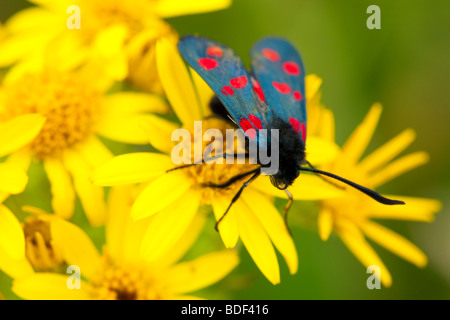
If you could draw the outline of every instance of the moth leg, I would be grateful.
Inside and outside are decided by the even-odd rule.
[[[254,170],[247,173],[247,175],[253,173],[254,173],[250,179],[243,183],[239,190],[234,196],[225,212],[216,223],[215,226],[215,230],[218,231],[218,229],[220,222],[224,219],[226,215],[229,211],[234,202],[236,202],[242,193],[245,188],[261,174],[261,172],[260,168],[258,168]]]
[[[218,155],[210,158],[204,159],[203,159],[199,162],[197,162],[189,164],[184,165],[167,170],[166,173],[173,171],[190,167],[197,165],[204,164],[208,161],[211,161],[222,157],[223,158],[227,158],[228,155],[225,152],[224,154]],[[233,155],[235,159],[236,158],[240,156],[244,156],[246,160],[247,158],[248,160],[248,154],[246,153],[244,154],[237,154]]]
[[[291,236],[292,236],[291,230],[290,229],[288,225],[288,213],[293,202],[293,197],[291,193],[286,189],[284,189],[284,190],[288,197],[288,201],[283,210],[284,214],[284,220],[286,228]]]
[[[235,176],[231,178],[227,181],[223,183],[219,184],[207,183],[202,184],[203,187],[207,187],[221,189],[229,187],[231,185],[237,181],[251,174],[258,173],[260,173],[260,167],[257,168],[252,170]]]

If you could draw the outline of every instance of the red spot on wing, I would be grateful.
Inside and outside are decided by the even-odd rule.
[[[257,117],[253,115],[249,115],[249,117],[250,121],[254,124],[257,129],[263,129],[263,127],[260,119]]]
[[[299,133],[300,128],[300,124],[298,120],[294,118],[290,117],[289,120],[290,123],[296,133]]]
[[[255,79],[252,83],[254,91],[258,95],[259,99],[263,102],[265,102],[265,97],[261,87],[260,86],[259,81],[258,83]]]
[[[221,57],[223,52],[221,48],[217,46],[212,46],[207,49],[207,54],[213,56]]]
[[[294,91],[293,94],[294,98],[298,101],[299,101],[303,100],[303,96],[300,91]]]
[[[296,62],[290,61],[288,61],[283,63],[283,68],[286,73],[290,75],[294,75],[296,76],[300,75],[301,71],[299,66]]]
[[[263,48],[262,51],[263,55],[269,60],[273,62],[281,60],[281,58],[279,54],[275,50],[268,48]]]
[[[239,124],[244,131],[248,131],[246,130],[253,128],[249,120],[246,119],[242,119],[239,123]]]
[[[219,64],[218,63],[215,59],[209,58],[199,58],[198,60],[198,64],[202,67],[208,70],[216,68]]]
[[[306,132],[305,123],[303,122],[300,123],[297,119],[291,117],[289,120],[290,123],[296,133],[300,133],[301,131],[301,135],[304,142],[306,138]]]
[[[256,131],[251,124],[249,120],[245,119],[242,119],[239,123],[239,124],[241,127],[252,140],[256,137]]]
[[[280,83],[273,81],[272,84],[280,93],[285,94],[289,94],[291,91],[291,89],[289,85],[285,83]]]
[[[248,81],[247,77],[245,76],[239,76],[241,77],[234,78],[230,80],[230,83],[234,88],[239,89],[243,88],[247,85]]]
[[[245,131],[247,135],[248,135],[250,139],[254,140],[256,136],[256,130],[254,128],[250,128],[252,129],[247,129],[249,130]]]
[[[231,87],[229,86],[224,86],[221,91],[224,95],[233,95],[233,91]]]
[[[302,137],[302,139],[305,143],[306,139],[306,132],[305,123],[301,122],[303,123],[300,123],[300,129]]]

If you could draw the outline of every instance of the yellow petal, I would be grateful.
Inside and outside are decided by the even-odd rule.
[[[169,107],[163,98],[158,95],[146,93],[134,92],[119,92],[108,95],[104,100],[105,110],[105,115],[109,117],[110,116],[118,120],[121,118],[132,115],[148,113],[150,112],[155,113],[166,113],[169,111]]]
[[[209,106],[211,100],[215,94],[214,93],[207,83],[203,80],[197,72],[191,68],[189,68],[191,76],[195,86],[199,99],[203,117],[204,119],[212,114],[211,110]]]
[[[317,175],[307,174],[302,173],[288,189],[292,193],[294,200],[317,200],[324,199],[341,197],[346,194],[342,190],[325,181]],[[264,193],[272,195],[281,198],[287,198],[286,193],[282,190],[280,190],[273,186],[267,177],[261,177],[254,182],[251,186]]]
[[[162,255],[157,261],[157,264],[162,267],[172,265],[176,262],[180,260],[192,246],[197,239],[201,233],[206,222],[207,216],[201,212],[198,212],[194,217],[190,224],[187,228],[187,232],[185,232],[166,254]]]
[[[63,71],[72,70],[79,67],[86,59],[89,53],[89,49],[84,45],[82,37],[81,38],[77,32],[67,32],[58,36],[56,39],[52,39],[42,56],[42,60],[44,60],[43,65],[52,65],[56,70]],[[96,78],[90,77],[91,82],[98,82],[99,73],[97,72],[94,77]],[[76,56],[73,52],[77,52]]]
[[[33,158],[31,151],[27,148],[23,148],[9,155],[6,161],[8,163],[12,163],[12,164],[20,166],[23,171],[26,172],[28,171],[31,162],[32,156]]]
[[[415,168],[428,162],[429,158],[428,154],[425,152],[417,152],[404,156],[392,162],[388,165],[381,169],[373,173],[370,179],[372,187],[374,188],[383,184],[406,172]]]
[[[218,227],[219,233],[226,248],[234,248],[236,244],[239,239],[239,235],[236,220],[236,210],[234,206],[232,206],[227,214],[219,224]],[[231,197],[226,197],[219,195],[217,195],[211,199],[214,215],[217,221],[221,218],[226,211],[231,202]]]
[[[66,169],[64,167],[61,160],[54,158],[46,158],[43,162],[45,171],[50,182],[52,197],[52,207],[55,214],[65,219],[70,219],[74,210],[75,194],[70,176]]]
[[[352,163],[356,163],[366,149],[372,137],[378,123],[378,121],[382,111],[382,108],[380,104],[377,103],[373,105],[363,121],[353,132],[344,145],[341,151],[346,155],[346,159]]]
[[[4,86],[12,86],[19,82],[20,80],[28,74],[33,73],[35,74],[43,71],[46,57],[44,53],[44,49],[36,49],[31,56],[27,56],[26,59],[21,60],[17,62],[9,68],[7,73],[4,75],[3,82]],[[25,46],[31,45],[32,46],[37,44],[33,43],[30,44],[26,43]],[[0,56],[0,60],[2,59]]]
[[[123,239],[122,248],[122,259],[117,261],[126,261],[130,263],[142,263],[140,256],[141,247],[143,238],[148,228],[148,225],[152,218],[150,217],[136,221],[130,219],[131,205],[133,204],[129,202],[129,207],[126,212],[127,212],[127,218],[123,227],[121,231],[122,232],[121,239]]]
[[[32,267],[28,260],[25,256],[20,259],[13,259],[9,254],[4,251],[2,246],[0,246],[0,270],[6,274],[10,277],[14,279],[23,277],[33,273],[34,272]]]
[[[201,112],[193,84],[187,68],[177,50],[176,46],[170,41],[162,38],[156,45],[156,58],[158,73],[165,92],[172,108],[182,123],[187,126],[192,126],[195,120],[201,120]]]
[[[42,62],[42,54],[46,45],[51,41],[60,30],[50,30],[47,28],[37,28],[39,29],[29,30],[25,33],[17,34],[2,40],[0,55],[0,66],[3,67],[10,65],[21,59],[40,56]],[[32,55],[30,55],[30,48],[33,48]]]
[[[94,49],[98,55],[104,58],[110,58],[115,55],[119,53],[123,48],[124,42],[127,36],[127,27],[122,24],[114,24],[110,26],[99,30],[98,30],[93,43]]]
[[[239,260],[237,252],[233,250],[227,250],[225,251],[210,253],[205,255],[192,261],[181,263],[171,268],[165,276],[164,283],[170,292],[175,293],[186,293],[201,289],[211,285],[221,280],[235,268],[239,262]]]
[[[183,15],[196,14],[219,10],[224,9],[230,6],[232,2],[231,0],[199,0],[186,2],[181,0],[159,0],[155,9],[157,14],[162,17],[165,18]]]
[[[46,9],[47,8],[35,7],[32,7],[19,11],[7,20],[7,28],[9,32],[13,33],[30,30],[46,26],[51,27],[58,26],[58,23],[64,22],[64,17],[61,17]]]
[[[157,116],[148,114],[140,117],[140,121],[139,124],[145,133],[148,140],[151,145],[155,148],[162,152],[170,154],[175,144],[171,140],[173,131],[179,128],[177,124]]]
[[[236,219],[239,231],[239,235],[244,245],[255,263],[266,278],[274,285],[280,283],[280,278],[278,261],[272,244],[266,232],[258,219],[243,201],[239,201],[234,204],[236,207]]]
[[[322,79],[318,76],[315,74],[310,74],[305,77],[305,88],[306,98],[308,99],[312,99],[318,92],[322,83]]]
[[[405,202],[405,205],[397,206],[388,206],[380,204],[377,202],[373,202],[367,203],[371,218],[405,220],[427,222],[432,222],[434,219],[434,215],[441,210],[442,204],[437,200],[433,199],[409,197],[393,195],[384,195],[387,197],[393,199],[397,199]]]
[[[307,160],[312,164],[316,166],[317,165],[325,164],[331,162],[339,153],[339,147],[335,143],[330,140],[327,140],[322,138],[311,136],[313,137],[307,137],[307,150],[306,148],[307,156]]]
[[[80,269],[82,277],[89,279],[98,273],[102,265],[101,257],[98,252],[94,244],[83,230],[77,226],[61,219],[54,219],[51,223],[51,232],[52,238],[57,245],[61,248],[64,259],[69,265],[77,265]]]
[[[426,256],[422,251],[409,241],[404,238],[396,233],[376,223],[368,221],[363,224],[362,229],[366,236],[370,238],[382,246],[389,250],[395,254],[412,263],[419,267],[423,267],[426,266],[428,260]]]
[[[129,92],[123,92],[110,95],[106,98],[104,103],[105,109],[105,113],[97,125],[96,129],[99,134],[112,140],[128,143],[141,144],[147,143],[146,135],[140,126],[140,122],[143,116],[150,112],[167,113],[168,107],[162,98],[155,95]]]
[[[83,159],[79,153],[67,150],[64,155],[64,163],[66,167],[71,174],[76,192],[82,204],[84,210],[89,221],[92,226],[98,226],[105,223],[106,215],[106,211],[104,199],[104,192],[103,188],[95,185],[91,182],[90,177],[92,169],[87,162]]]
[[[410,145],[414,141],[415,137],[415,131],[411,129],[407,129],[384,145],[373,152],[362,160],[358,165],[361,171],[365,172],[369,172],[378,168],[386,164]]]
[[[333,112],[331,110],[324,108],[322,108],[321,116],[320,131],[320,137],[325,140],[330,142],[334,142],[335,140],[335,124]]]
[[[123,118],[119,121],[113,121],[107,122],[103,120],[102,127],[97,128],[100,135],[111,140],[124,143],[133,144],[138,144],[143,145],[147,143],[146,136],[140,125],[142,117],[141,115],[136,115],[134,116],[130,116]]]
[[[147,227],[147,231],[142,239],[141,256],[145,261],[154,261],[158,259],[164,254],[168,252],[187,230],[197,212],[200,202],[200,192],[192,190],[187,190],[179,199],[168,206],[157,214],[153,216]]]
[[[0,157],[4,156],[17,150],[24,146],[33,140],[40,131],[45,121],[45,117],[39,114],[28,114],[16,117],[6,122],[0,123]]]
[[[265,196],[254,190],[248,188],[242,196],[242,199],[253,212],[267,233],[275,247],[278,249],[285,259],[291,274],[297,273],[298,261],[297,252],[292,238],[280,214],[274,206]]]
[[[89,299],[88,289],[88,285],[85,281],[81,281],[81,285],[80,289],[69,289],[67,283],[70,275],[66,275],[51,273],[34,273],[32,275],[14,280],[12,288],[13,292],[24,299],[33,300],[82,300]]]
[[[320,238],[324,241],[326,241],[329,237],[333,229],[333,216],[329,209],[325,208],[322,208],[319,213],[318,218],[318,230]]]
[[[151,180],[153,178],[165,173],[169,169],[173,168],[174,165],[170,157],[166,155],[153,153],[132,153],[116,156],[94,170],[91,177],[92,181],[97,185],[108,186],[126,184],[138,183]]]
[[[28,177],[24,171],[19,165],[12,163],[0,163],[0,192],[5,192],[11,194],[15,194],[20,193],[24,190],[26,186],[28,181]]]
[[[91,166],[95,168],[109,160],[114,156],[109,150],[100,140],[97,136],[93,135],[86,139],[83,143],[76,147],[76,150],[80,152],[83,157],[89,164]]]
[[[175,171],[161,176],[149,183],[145,189],[141,192],[133,205],[131,214],[132,218],[136,220],[153,215],[176,201],[192,186],[190,181],[183,172]]]
[[[12,212],[8,208],[3,205],[0,205],[0,246],[4,252],[8,255],[13,259],[19,260],[25,258],[25,240],[23,231],[22,227],[20,223]]]
[[[372,265],[374,265],[380,268],[380,279],[383,285],[387,287],[390,287],[392,283],[392,278],[389,272],[379,257],[373,249],[365,239],[361,232],[351,223],[340,220],[339,223],[339,235],[344,243],[355,256],[366,268]]]
[[[107,219],[105,228],[106,242],[108,253],[112,258],[113,261],[120,261],[123,256],[123,250],[126,232],[130,218],[131,205],[134,201],[133,188],[132,186],[116,186],[111,188],[108,196],[107,211]]]

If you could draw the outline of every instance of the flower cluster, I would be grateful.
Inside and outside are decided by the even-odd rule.
[[[210,128],[224,132],[234,124],[213,116],[209,107],[214,94],[197,73],[186,67],[176,48],[178,34],[163,18],[224,9],[231,5],[231,0],[188,1],[170,0],[90,1],[30,0],[34,5],[12,16],[0,29],[0,67],[4,70],[0,87],[0,238],[0,270],[12,279],[12,291],[23,299],[192,299],[196,291],[214,284],[229,274],[239,263],[240,241],[262,274],[274,285],[281,281],[276,249],[285,261],[291,275],[298,271],[298,254],[292,237],[274,203],[274,198],[285,198],[285,193],[271,187],[268,177],[260,176],[242,194],[218,226],[218,233],[204,233],[209,237],[221,239],[220,246],[212,244],[203,246],[216,252],[196,252],[199,256],[184,258],[202,234],[209,219],[219,221],[244,181],[238,178],[226,188],[210,188],[211,184],[222,184],[255,167],[251,164],[203,164],[177,170],[170,156],[174,146],[171,136],[175,129],[182,128],[194,133],[194,121],[202,121],[202,134]],[[383,270],[381,280],[386,287],[392,284],[391,275],[365,237],[371,239],[399,256],[422,268],[428,262],[425,254],[412,243],[373,220],[378,218],[430,222],[441,207],[437,200],[399,196],[395,197],[406,202],[405,206],[384,206],[353,190],[339,188],[318,176],[304,174],[289,189],[296,201],[309,200],[318,203],[318,234],[325,242],[334,231],[364,266],[377,265]],[[317,167],[343,176],[373,189],[428,161],[426,152],[418,152],[395,159],[414,139],[414,130],[408,129],[360,161],[373,134],[381,112],[381,105],[375,104],[361,124],[341,148],[334,142],[334,114],[320,102],[322,80],[314,74],[305,77],[308,120],[308,160]],[[49,195],[47,207],[28,203],[19,194],[24,192]],[[69,283],[67,269],[78,270],[80,276]],[[77,14],[83,16],[80,25],[76,25]],[[83,213],[81,219],[73,217],[78,211]],[[76,286],[80,290],[70,290],[69,284]]]

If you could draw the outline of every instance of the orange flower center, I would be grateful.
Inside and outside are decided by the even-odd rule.
[[[232,197],[238,190],[244,181],[250,179],[251,175],[245,177],[224,188],[219,188],[207,187],[207,184],[221,185],[227,182],[234,177],[257,168],[256,164],[248,164],[248,159],[245,164],[237,164],[237,159],[234,159],[234,164],[226,164],[226,160],[223,158],[223,164],[216,163],[196,165],[185,169],[189,177],[193,180],[195,184],[202,187],[202,203],[206,204],[210,204],[210,199],[217,193]],[[217,129],[222,133],[223,141],[222,149],[225,153],[227,149],[226,132],[227,129],[234,129],[228,122],[215,118],[211,118],[202,120],[202,135],[200,138],[196,132],[191,132],[191,145],[192,159],[194,159],[194,144],[197,142],[193,139],[202,139],[202,151],[208,146],[216,141],[203,141],[205,131],[209,129]],[[234,153],[244,154],[244,150],[242,149],[239,151],[234,151]],[[214,149],[211,155],[216,155],[215,151],[219,149]],[[236,143],[234,150],[239,150]],[[224,153],[218,151],[217,155]]]
[[[40,133],[31,144],[31,149],[37,158],[59,155],[62,151],[86,139],[93,131],[93,126],[100,110],[100,92],[90,87],[85,80],[73,73],[65,73],[47,72],[42,74],[26,75],[13,85],[5,90],[6,94],[5,103],[8,112],[7,117],[12,118],[16,116],[31,113],[38,113],[46,117],[46,121]]]
[[[113,265],[107,262],[108,258],[106,256],[106,266],[101,275],[91,281],[93,292],[93,297],[96,299],[107,300],[158,300],[162,298],[159,292],[155,287],[156,282],[151,268],[147,267],[138,267],[130,265],[123,267]]]
[[[53,246],[51,236],[49,223],[46,221],[38,218],[34,216],[26,217],[23,227],[24,228],[26,256],[28,260],[37,271],[55,271],[64,266],[64,263],[61,252]]]

